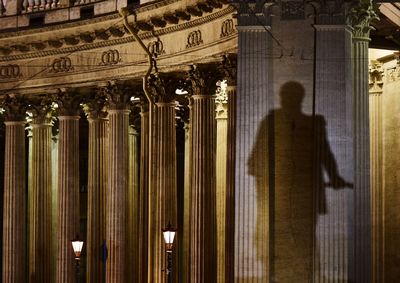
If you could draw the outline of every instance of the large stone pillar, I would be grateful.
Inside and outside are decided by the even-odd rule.
[[[228,114],[227,110],[228,98],[226,91],[225,82],[221,82],[222,85],[217,93],[216,104],[216,197],[217,237],[217,282],[221,283],[225,283],[226,246],[226,207],[227,163],[227,148]]]
[[[52,127],[51,118],[52,112],[51,101],[44,99],[38,100],[31,103],[33,107],[31,111],[32,115],[32,177],[32,185],[30,197],[32,198],[29,214],[30,220],[29,227],[29,282],[43,282],[50,281],[51,271],[51,253],[52,249],[51,228],[52,176],[52,159],[51,155],[52,143]]]
[[[151,197],[149,211],[151,211],[149,218],[149,237],[150,241],[149,246],[150,250],[149,259],[149,282],[165,282],[167,277],[165,273],[161,271],[166,269],[165,252],[165,246],[162,231],[170,223],[172,227],[177,227],[177,202],[176,179],[176,132],[175,109],[176,104],[174,101],[176,87],[172,79],[161,77],[159,73],[149,79],[149,86],[155,103],[154,112],[156,118],[152,124],[152,161],[151,166],[155,175],[151,182],[150,191]],[[176,241],[174,246],[177,247]]]
[[[58,93],[57,97],[58,109],[59,131],[58,178],[58,201],[57,205],[58,211],[58,230],[57,237],[58,241],[57,256],[57,272],[56,279],[58,283],[76,283],[75,256],[72,247],[71,242],[79,233],[79,150],[79,122],[80,102],[76,94],[73,90],[68,90]]]
[[[268,133],[265,129],[261,129],[263,120],[273,106],[273,99],[271,91],[270,76],[271,65],[269,28],[264,7],[265,1],[257,1],[253,3],[243,1],[239,1],[238,17],[237,94],[235,126],[235,175],[234,182],[235,194],[234,198],[235,206],[235,268],[235,282],[269,282],[271,266],[272,252],[270,248],[271,244],[269,238],[271,233],[270,226],[271,220],[269,216],[270,202],[268,198],[269,192],[275,188],[269,187],[268,152],[267,142]],[[252,153],[256,147],[256,154]]]
[[[127,221],[127,262],[131,268],[127,269],[127,282],[141,282],[139,279],[139,264],[140,260],[139,255],[139,247],[141,243],[139,240],[139,218],[140,212],[139,208],[140,206],[139,175],[139,138],[138,123],[140,123],[139,112],[139,108],[135,105],[131,110],[130,116],[129,135],[129,176],[127,214],[128,212]]]
[[[85,104],[84,109],[87,115],[89,123],[88,185],[88,211],[87,215],[88,219],[87,228],[87,272],[86,274],[87,282],[104,282],[105,270],[105,261],[104,254],[102,254],[103,246],[106,240],[106,202],[107,196],[106,194],[108,182],[108,126],[107,114],[105,110],[105,97],[97,93],[90,101]]]
[[[375,61],[370,63],[369,74],[369,103],[370,107],[369,111],[370,127],[370,141],[371,163],[371,172],[372,224],[372,282],[376,283],[380,282],[384,282],[384,235],[384,201],[385,193],[383,183],[383,119],[382,114],[383,72],[382,63]]]
[[[218,179],[221,183],[221,187],[225,189],[220,195],[220,201],[224,203],[222,212],[225,216],[224,223],[219,224],[217,229],[221,229],[218,236],[218,254],[221,248],[224,252],[223,261],[218,258],[220,261],[218,264],[218,280],[221,282],[234,282],[234,247],[235,209],[234,205],[235,191],[234,183],[235,147],[235,129],[236,85],[237,59],[235,55],[230,54],[225,56],[220,69],[226,84],[225,95],[227,100],[226,107],[221,113],[222,122],[225,123],[224,113],[227,114],[226,119],[226,157],[222,156],[221,161],[225,162],[226,169],[224,179],[218,177],[219,172],[218,168],[219,140],[219,132],[217,124],[217,199],[218,197]],[[221,100],[217,99],[217,103],[224,104],[225,98]],[[219,215],[217,219],[219,222]],[[222,235],[222,241],[220,240]]]
[[[315,28],[316,32],[315,83],[314,151],[315,160],[313,178],[315,222],[314,260],[314,281],[320,282],[349,281],[349,258],[351,246],[349,230],[351,224],[352,190],[354,157],[353,156],[353,102],[351,88],[352,84],[351,61],[351,29],[346,24],[345,17],[341,11],[344,7],[339,6],[337,12],[330,15],[327,11],[323,10],[317,18]],[[329,10],[328,4],[324,9]]]
[[[120,86],[113,83],[106,90],[108,100],[109,116],[109,144],[107,206],[107,230],[106,234],[108,254],[106,273],[106,282],[111,283],[125,283],[126,269],[131,267],[126,266],[126,235],[127,205],[129,173],[129,146],[128,141],[129,119],[129,112],[128,105],[130,96],[127,90]]]
[[[218,78],[215,73],[210,70],[201,70],[195,68],[189,72],[189,80],[191,83],[190,92],[192,96],[192,104],[190,116],[191,122],[191,151],[191,197],[190,226],[191,224],[190,242],[190,282],[195,283],[217,282],[217,245],[216,240],[217,236],[216,217],[216,183],[215,160],[216,149],[215,138],[215,95],[216,87],[215,83]]]
[[[140,155],[140,193],[139,197],[140,201],[139,214],[139,243],[140,241],[139,250],[139,282],[147,282],[148,268],[148,227],[149,181],[149,107],[147,102],[141,102],[141,114]]]
[[[354,8],[351,17],[351,21],[353,28],[353,89],[354,111],[353,115],[354,123],[354,220],[353,232],[354,238],[354,266],[351,272],[351,279],[355,282],[371,282],[371,223],[371,203],[370,180],[370,152],[369,117],[369,82],[368,57],[369,33],[372,27],[370,26],[371,20],[379,19],[373,9],[373,2],[368,0],[362,1]]]
[[[5,148],[4,194],[3,211],[3,239],[2,260],[3,266],[2,270],[3,274],[2,278],[2,282],[7,283],[13,283],[26,282],[26,258],[27,254],[26,247],[26,201],[25,166],[26,162],[25,157],[25,113],[26,107],[22,98],[16,97],[6,97],[3,106],[5,109],[5,123],[6,127]]]

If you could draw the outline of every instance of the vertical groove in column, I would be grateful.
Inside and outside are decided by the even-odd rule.
[[[368,39],[360,38],[353,38],[353,45],[354,71],[354,97],[355,101],[354,108],[354,129],[355,135],[354,139],[355,157],[354,171],[355,169],[354,191],[354,277],[355,282],[363,282],[367,283],[371,281],[371,225],[370,176],[370,166],[369,123],[369,111],[368,104],[369,100],[368,93]]]
[[[183,241],[182,245],[183,249],[183,263],[181,273],[182,271],[182,282],[189,282],[190,278],[190,216],[190,209],[191,205],[190,200],[190,193],[191,159],[190,155],[191,151],[190,148],[191,144],[190,133],[190,121],[184,124],[185,138],[184,147],[185,145],[184,154],[184,166],[185,170],[184,175],[184,212],[183,231],[181,231]]]
[[[140,197],[139,220],[139,243],[140,241],[139,250],[139,282],[147,282],[148,258],[148,213],[149,191],[149,114],[148,109],[142,106],[141,117],[141,132],[140,161],[140,192],[139,199]]]
[[[314,200],[315,205],[314,212],[315,237],[313,246],[314,252],[314,282],[343,282],[348,280],[348,241],[349,211],[348,206],[349,192],[350,182],[353,178],[353,169],[352,98],[349,89],[351,74],[348,69],[351,48],[349,50],[350,33],[345,26],[317,25],[316,31],[315,109],[314,124]]]
[[[384,220],[383,202],[384,198],[383,183],[383,173],[382,169],[383,149],[382,139],[383,135],[382,130],[382,108],[381,97],[382,93],[373,92],[369,94],[370,106],[370,128],[371,132],[370,139],[371,161],[371,182],[372,204],[372,223],[373,227],[372,234],[372,282],[376,283],[380,282],[384,282]]]
[[[235,282],[269,282],[272,266],[273,242],[269,239],[273,238],[271,227],[271,221],[269,212],[272,208],[273,199],[269,200],[269,192],[274,189],[270,183],[268,165],[271,161],[267,151],[266,142],[269,137],[266,129],[262,128],[262,122],[266,119],[269,109],[272,105],[269,93],[269,75],[270,63],[268,34],[264,27],[254,26],[250,27],[238,27],[239,33],[238,65],[237,74],[237,109],[235,123],[235,130],[237,134],[235,140],[236,153],[235,162],[235,240]]]
[[[59,116],[59,147],[58,199],[58,229],[57,276],[57,283],[76,283],[75,256],[71,244],[71,240],[75,238],[79,232],[79,120],[80,116]]]
[[[26,213],[25,168],[25,121],[6,121],[5,154],[4,191],[3,218],[3,269],[2,282],[7,283],[15,283],[26,282],[26,258],[27,254],[26,249]]]
[[[141,282],[138,277],[139,271],[139,247],[141,243],[139,240],[139,187],[138,144],[138,134],[134,126],[130,125],[129,128],[129,174],[128,197],[127,238],[127,264],[132,267],[127,270],[127,282]]]
[[[87,282],[102,282],[105,275],[104,270],[105,264],[101,248],[106,239],[106,206],[107,176],[108,172],[107,168],[108,134],[108,120],[101,118],[89,118],[89,134],[88,191],[88,211],[87,246]]]
[[[126,253],[126,208],[128,188],[128,169],[129,163],[128,154],[129,150],[128,143],[129,110],[109,110],[109,155],[108,174],[107,209],[107,246],[108,250],[107,269],[106,275],[108,283],[124,283],[126,268],[131,268],[125,265]]]
[[[216,274],[216,195],[215,172],[215,152],[216,148],[215,141],[215,106],[214,97],[209,95],[194,95],[191,116],[192,124],[192,137],[191,194],[191,256],[190,261],[191,267],[190,274],[192,283],[200,282],[202,283],[211,282],[215,282]]]
[[[51,161],[51,124],[39,124],[34,121],[32,127],[32,206],[29,213],[31,218],[29,241],[30,257],[29,276],[29,282],[44,282],[50,279],[51,273],[50,266],[51,248],[51,229],[50,225],[51,221],[51,196],[52,178],[51,170],[52,166]]]

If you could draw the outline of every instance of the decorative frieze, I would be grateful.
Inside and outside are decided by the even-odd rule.
[[[194,31],[190,32],[187,38],[187,43],[186,48],[191,48],[197,46],[198,46],[203,43],[201,31],[199,30]]]
[[[69,57],[62,57],[54,59],[50,67],[50,72],[55,73],[65,73],[73,70],[73,68],[71,60]]]
[[[111,49],[113,50],[108,50],[103,52],[102,54],[101,61],[100,65],[110,66],[111,65],[115,65],[122,61],[119,51],[115,49]]]
[[[228,36],[234,33],[235,31],[235,29],[234,24],[232,19],[226,19],[222,24],[221,28],[221,32],[220,37],[223,38]]]
[[[15,64],[10,64],[6,65],[0,66],[0,79],[10,79],[22,77],[21,71],[19,65]]]
[[[155,41],[151,41],[147,46],[150,53],[156,56],[161,56],[159,55],[165,54],[164,43],[160,40],[159,39]]]

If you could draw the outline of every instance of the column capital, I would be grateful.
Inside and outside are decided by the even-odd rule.
[[[265,26],[269,23],[268,11],[267,13],[268,7],[273,3],[269,3],[265,0],[254,0],[246,1],[236,0],[231,3],[235,6],[237,10],[238,26]]]
[[[187,77],[187,88],[191,96],[198,95],[215,95],[217,87],[216,85],[217,81],[222,80],[223,78],[222,74],[218,71],[215,65],[192,65]]]
[[[89,120],[104,119],[107,117],[107,113],[106,108],[107,98],[104,92],[100,91],[96,91],[89,99],[87,99],[83,105],[83,110],[85,114]]]
[[[175,92],[177,88],[182,85],[181,80],[165,74],[156,72],[158,73],[150,75],[147,84],[152,96],[155,103],[171,103],[175,100],[176,96]]]
[[[362,1],[360,0],[356,5],[352,7],[349,13],[349,22],[353,28],[353,38],[357,40],[370,40],[370,31],[374,28],[370,25],[373,20],[379,20],[378,16],[374,9],[373,2],[370,0],[366,0]]]
[[[58,106],[57,110],[58,116],[79,116],[79,114],[81,109],[80,107],[81,97],[76,89],[59,89],[57,93],[55,94],[54,99],[57,103]]]
[[[54,105],[52,99],[51,100],[48,96],[45,96],[41,97],[37,97],[30,99],[30,103],[28,108],[28,112],[29,112],[32,119],[32,124],[35,125],[41,125],[39,124],[46,125],[51,125],[52,119],[55,113]]]
[[[26,116],[26,112],[28,105],[24,96],[20,95],[10,94],[11,95],[6,95],[4,99],[1,103],[1,105],[4,109],[5,110],[4,115],[5,121],[25,121]]]
[[[221,84],[218,89],[217,91],[216,100],[216,119],[227,119],[228,117],[228,94],[226,90],[227,85],[223,82],[221,82]]]
[[[223,75],[224,79],[227,81],[227,85],[230,86],[236,86],[237,80],[237,58],[236,54],[227,54],[223,56],[223,59],[221,64],[219,67],[220,70]]]
[[[370,63],[369,68],[369,93],[373,95],[378,95],[382,94],[383,90],[383,82],[384,74],[383,63],[380,62],[376,60],[372,60]]]
[[[348,25],[347,20],[349,8],[349,2],[338,0],[317,0],[309,3],[313,7],[315,11],[316,22],[316,26],[323,25],[334,26],[338,25],[339,26],[344,26]]]
[[[109,111],[110,110],[127,110],[129,107],[131,95],[130,90],[127,86],[123,84],[116,81],[110,81],[106,87],[102,89],[107,98],[107,103]]]

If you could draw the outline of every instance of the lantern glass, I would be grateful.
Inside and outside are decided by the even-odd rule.
[[[73,249],[74,252],[76,257],[78,258],[80,257],[83,246],[83,244],[84,242],[78,239],[78,236],[77,238],[71,241]]]

